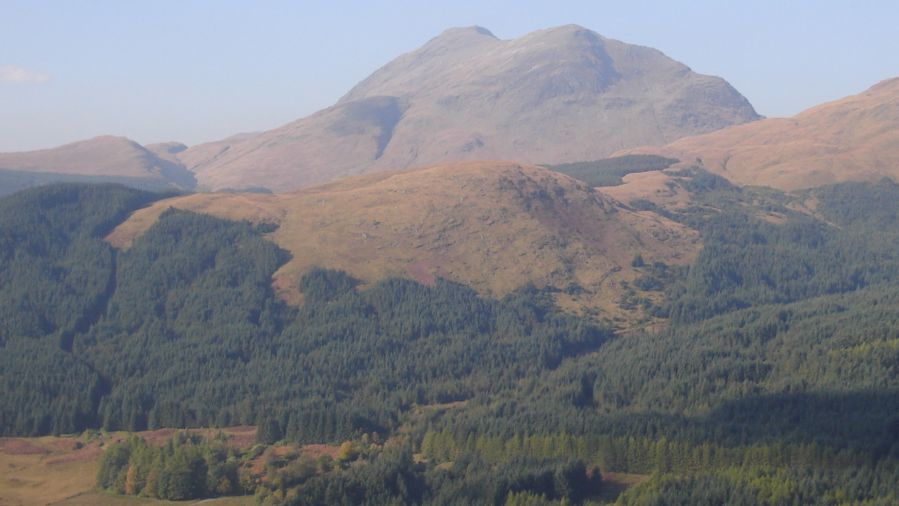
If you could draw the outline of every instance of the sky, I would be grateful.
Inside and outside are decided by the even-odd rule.
[[[411,51],[449,27],[479,25],[503,39],[515,38],[534,30],[573,23],[625,42],[654,47],[698,72],[724,77],[765,116],[789,116],[816,104],[860,92],[887,77],[899,76],[899,1],[742,0],[640,1],[497,1],[477,0],[359,1],[229,1],[99,0],[83,1],[0,0],[0,152],[39,149],[106,134],[126,136],[143,144],[176,140],[190,145],[219,139],[238,133],[273,128],[331,105],[355,84],[400,53]]]

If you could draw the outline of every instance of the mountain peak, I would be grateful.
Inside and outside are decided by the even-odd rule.
[[[432,50],[436,48],[439,50],[463,50],[469,47],[482,45],[486,43],[490,43],[499,42],[498,38],[485,28],[478,26],[471,26],[467,27],[457,27],[449,28],[430,40],[418,50],[410,54]]]
[[[144,149],[138,143],[126,137],[125,136],[108,135],[101,135],[85,140],[73,142],[62,147],[71,146],[102,145],[115,145],[137,149]]]
[[[445,30],[434,39],[446,38],[450,38],[464,36],[484,36],[495,39],[497,38],[489,29],[475,25],[464,27],[453,27]]]
[[[531,32],[531,35],[562,35],[566,36],[583,35],[588,35],[602,38],[601,35],[594,31],[577,24],[566,24]]]
[[[178,157],[197,170],[198,178],[211,188],[264,185],[278,192],[363,172],[407,168],[461,160],[512,159],[535,163],[555,163],[602,158],[619,149],[648,144],[661,145],[681,137],[759,119],[749,102],[721,78],[697,74],[660,52],[606,38],[580,25],[570,24],[533,32],[515,39],[501,40],[482,27],[450,28],[423,46],[393,59],[350,90],[334,107],[241,142],[189,149]],[[357,108],[372,114],[355,114]]]
[[[868,93],[873,92],[884,92],[893,89],[899,89],[899,77],[893,77],[891,78],[885,79],[877,83],[871,87],[867,91]]]
[[[476,25],[465,27],[454,27],[446,30],[426,43],[421,49],[436,45],[460,45],[496,42],[507,42],[519,41],[532,44],[536,41],[553,44],[567,44],[569,40],[582,38],[598,42],[605,39],[601,35],[589,29],[577,24],[567,24],[531,32],[517,39],[502,40],[495,36],[489,29]]]

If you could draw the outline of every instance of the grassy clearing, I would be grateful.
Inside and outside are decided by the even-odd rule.
[[[97,442],[76,448],[76,444],[81,438],[4,438],[0,441],[0,506],[52,504],[92,490],[94,486],[100,449]]]
[[[626,473],[605,472],[602,474],[603,480],[603,485],[602,490],[598,499],[605,503],[614,503],[617,497],[627,489],[633,486],[639,485],[649,479],[649,475]]]
[[[134,504],[177,504],[157,500],[126,497],[97,492],[95,487],[99,458],[107,444],[124,439],[128,435],[123,432],[105,434],[31,438],[0,438],[0,506],[39,505],[56,504],[77,505]],[[255,427],[235,427],[222,430],[234,446],[246,447],[254,443]],[[175,428],[139,433],[151,444],[161,444],[175,433]],[[210,500],[202,503],[227,506],[253,504],[253,498],[239,497]],[[218,433],[220,429],[199,429],[190,431],[211,437]]]
[[[253,496],[237,497],[227,497],[192,501],[176,502],[145,498],[125,496],[98,492],[88,492],[52,504],[56,506],[89,506],[146,505],[151,506],[171,505],[188,506],[195,505],[224,506],[248,506],[257,504]]]

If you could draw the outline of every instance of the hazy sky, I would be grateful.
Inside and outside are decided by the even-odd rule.
[[[722,76],[744,94],[762,115],[790,115],[812,105],[862,91],[879,80],[899,74],[899,1],[872,1],[632,1],[426,1],[188,1],[20,1],[0,0],[0,151],[36,149],[103,134],[124,135],[144,144],[175,139],[189,144],[218,139],[239,132],[272,128],[330,105],[358,81],[400,53],[413,50],[448,27],[481,25],[501,38],[514,38],[533,30],[574,22],[621,41],[655,47],[699,72]]]

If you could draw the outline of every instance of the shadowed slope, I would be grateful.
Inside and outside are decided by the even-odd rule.
[[[275,130],[243,138],[233,143],[225,141],[198,146],[178,155],[182,162],[194,172],[203,186],[211,189],[240,188],[260,186],[277,190],[293,189],[302,184],[330,181],[338,175],[358,174],[371,162],[381,156],[404,109],[404,105],[395,97],[373,97],[329,108]]]

